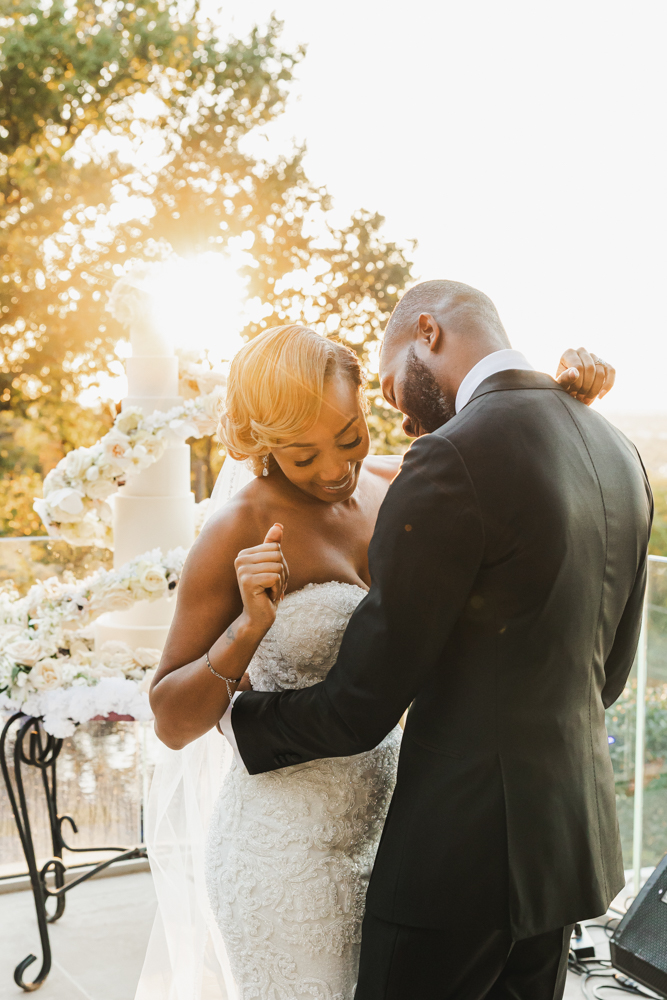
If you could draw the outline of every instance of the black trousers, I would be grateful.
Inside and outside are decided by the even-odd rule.
[[[454,932],[410,927],[388,923],[367,912],[363,926],[359,977],[355,1000],[562,1000],[567,972],[567,962],[572,926],[513,943],[509,931],[476,931],[473,927],[458,927]]]

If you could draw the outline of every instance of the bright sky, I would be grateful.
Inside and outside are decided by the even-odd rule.
[[[494,299],[515,347],[524,351],[537,367],[553,371],[562,348],[583,343],[615,364],[619,372],[617,388],[601,406],[611,411],[667,411],[664,287],[667,261],[667,135],[665,127],[667,8],[663,0],[561,0],[558,4],[521,0],[381,0],[339,0],[333,5],[300,0],[239,0],[218,18],[234,32],[245,33],[253,21],[265,21],[274,9],[285,22],[285,41],[309,45],[288,111],[255,146],[270,156],[293,139],[308,142],[307,171],[314,182],[326,184],[342,217],[361,206],[385,214],[387,235],[396,240],[417,239],[416,277],[460,279],[484,290]]]

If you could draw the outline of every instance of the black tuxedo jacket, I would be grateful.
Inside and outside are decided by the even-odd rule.
[[[653,500],[636,448],[600,415],[573,399],[545,374],[512,370],[487,378],[455,419],[413,443],[381,509],[370,549],[372,588],[349,622],[337,662],[324,682],[299,692],[243,693],[234,704],[232,722],[239,750],[251,774],[317,758],[357,754],[378,745],[409,706],[396,787],[367,895],[368,910],[389,921],[420,927],[447,928],[463,919],[510,930],[517,940],[602,913],[625,884],[604,711],[621,694],[636,652],[645,582]]]

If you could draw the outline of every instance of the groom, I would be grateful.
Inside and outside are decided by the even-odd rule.
[[[377,746],[409,706],[395,791],[369,887],[356,1000],[557,1000],[563,993],[572,923],[602,914],[624,883],[604,711],[620,695],[630,670],[638,641],[652,510],[650,490],[637,451],[615,428],[512,350],[495,308],[486,295],[461,283],[431,280],[408,291],[389,320],[382,353],[381,376],[384,397],[405,414],[405,431],[416,437],[380,511],[370,553],[372,588],[349,622],[337,663],[323,683],[297,692],[240,694],[230,715],[236,742],[250,774],[318,758],[357,754]]]

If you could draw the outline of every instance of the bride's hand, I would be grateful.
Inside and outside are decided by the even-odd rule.
[[[608,393],[615,383],[616,370],[609,363],[604,361],[596,355],[589,353],[584,347],[577,350],[569,349],[564,352],[560,360],[556,378],[559,383],[564,386],[571,395],[589,405],[597,398],[601,398]]]
[[[244,608],[244,613],[250,626],[263,634],[269,629],[275,620],[277,605],[284,593],[289,577],[289,570],[281,548],[283,526],[275,523],[269,530],[263,544],[240,551],[234,563]]]

